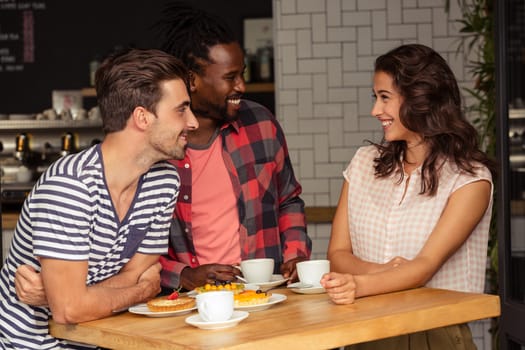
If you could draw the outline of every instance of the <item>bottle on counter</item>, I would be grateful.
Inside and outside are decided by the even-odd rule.
[[[31,150],[30,141],[30,134],[23,132],[16,136],[15,143],[15,149],[14,158],[23,163],[27,160],[30,155]]]
[[[100,59],[97,54],[89,63],[89,76],[90,86],[95,86],[95,74],[97,70],[100,65]]]
[[[258,66],[259,79],[262,81],[271,81],[273,77],[272,70],[272,64],[273,56],[271,47],[269,46],[262,47],[257,50],[257,56],[259,61]]]
[[[76,135],[74,133],[70,132],[66,132],[62,137],[61,142],[62,140],[61,150],[60,154],[63,156],[73,153],[76,153],[78,149],[78,139]]]
[[[252,64],[253,56],[250,51],[251,50],[247,49],[244,56],[244,60],[245,68],[243,74],[244,81],[247,83],[251,81],[252,79]]]

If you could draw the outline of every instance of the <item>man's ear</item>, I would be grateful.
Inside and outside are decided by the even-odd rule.
[[[134,109],[131,117],[135,126],[140,129],[142,130],[146,129],[149,124],[149,113],[145,108],[141,106],[138,106],[134,108]]]
[[[190,70],[189,73],[189,78],[190,92],[195,92],[196,90],[196,82],[197,74],[193,71]]]

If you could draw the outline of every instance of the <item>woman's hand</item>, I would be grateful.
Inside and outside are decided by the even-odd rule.
[[[320,282],[323,287],[326,291],[328,295],[334,303],[339,304],[350,304],[354,302],[356,293],[356,284],[353,275],[349,274],[343,274],[334,272],[330,272],[323,276]]]

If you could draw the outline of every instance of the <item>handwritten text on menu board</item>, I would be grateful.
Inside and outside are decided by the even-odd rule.
[[[20,72],[24,70],[25,64],[35,63],[35,35],[34,37],[35,28],[34,11],[41,11],[46,9],[46,4],[42,1],[28,1],[6,0],[0,0],[0,73],[5,72]]]

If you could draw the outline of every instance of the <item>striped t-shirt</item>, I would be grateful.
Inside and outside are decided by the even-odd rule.
[[[106,186],[100,144],[78,153],[61,158],[48,168],[38,181],[23,205],[9,253],[0,273],[0,344],[2,348],[31,349],[65,349],[78,348],[74,345],[51,337],[48,330],[50,311],[47,307],[33,307],[18,301],[14,284],[16,269],[23,264],[28,264],[40,271],[38,256],[73,261],[88,261],[88,272],[86,285],[96,284],[118,273],[135,253],[152,254],[163,254],[167,253],[169,226],[180,185],[178,173],[173,166],[166,162],[157,163],[146,173],[141,176],[134,199],[124,219],[120,223]]]

